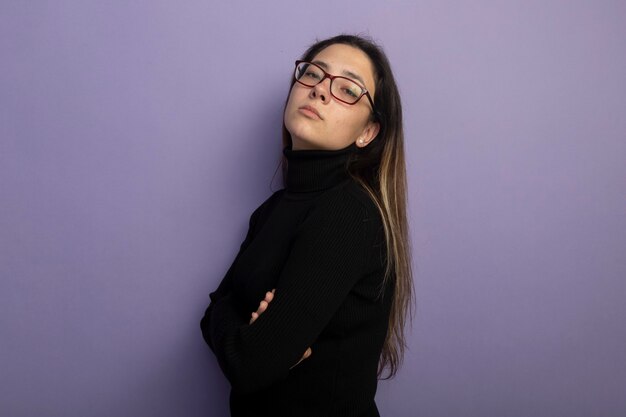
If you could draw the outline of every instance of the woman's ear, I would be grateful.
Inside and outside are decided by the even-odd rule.
[[[374,122],[370,121],[367,124],[359,137],[357,138],[356,143],[358,147],[364,147],[368,145],[371,141],[375,139],[380,129],[380,125],[378,122]]]

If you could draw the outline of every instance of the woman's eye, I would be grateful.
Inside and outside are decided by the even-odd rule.
[[[348,88],[344,88],[344,93],[354,98],[356,98],[358,96],[355,91],[352,90]]]
[[[314,79],[320,79],[319,74],[318,74],[314,72],[309,71],[305,73],[305,76]]]

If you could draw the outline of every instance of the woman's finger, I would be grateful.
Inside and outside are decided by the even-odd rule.
[[[296,366],[305,359],[306,359],[311,356],[312,352],[312,349],[309,347],[304,353],[300,360],[295,364],[288,369],[290,369],[294,368]]]
[[[258,318],[258,314],[255,312],[254,311],[251,315],[251,318],[249,324],[251,324]]]
[[[266,310],[272,300],[275,292],[275,288],[271,291],[267,291],[265,295],[265,299],[260,302],[256,312],[251,313],[251,318],[249,324],[252,324],[259,316],[261,314]]]

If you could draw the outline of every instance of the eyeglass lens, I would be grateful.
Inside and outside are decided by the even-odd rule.
[[[353,81],[344,77],[335,77],[331,82],[330,93],[336,98],[349,104],[355,103],[363,94],[363,89]],[[295,77],[297,81],[306,86],[311,87],[315,86],[323,80],[325,76],[324,70],[317,66],[304,62],[297,65],[295,71]]]

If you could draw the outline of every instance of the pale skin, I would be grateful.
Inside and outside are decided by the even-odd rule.
[[[359,147],[365,147],[375,139],[381,126],[370,119],[372,109],[366,97],[362,97],[357,103],[350,105],[336,100],[330,93],[330,80],[326,79],[313,87],[307,87],[295,82],[290,92],[284,115],[284,123],[291,136],[293,150],[317,149],[324,150],[336,150],[344,148],[354,142]],[[374,71],[369,57],[362,50],[343,44],[333,44],[320,51],[311,61],[319,65],[329,74],[346,76],[356,81],[367,89],[374,100],[375,90]],[[250,324],[254,323],[267,309],[275,295],[275,289],[267,292],[256,311],[251,313]],[[302,357],[292,368],[312,355],[312,349],[308,347]]]
[[[335,99],[330,93],[330,78],[313,87],[307,87],[295,82],[290,92],[284,115],[284,123],[291,137],[293,150],[315,149],[328,150],[336,150],[344,148],[354,142],[359,148],[369,145],[376,137],[380,128],[379,124],[371,120],[372,108],[367,98],[363,97],[352,106]],[[345,76],[352,79],[367,89],[373,100],[376,92],[373,67],[369,57],[359,49],[344,44],[333,44],[324,49],[310,60],[317,64],[330,74]]]

